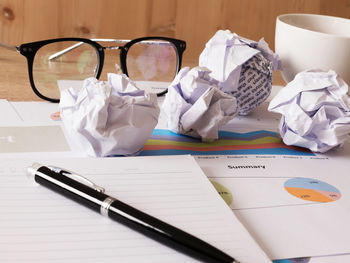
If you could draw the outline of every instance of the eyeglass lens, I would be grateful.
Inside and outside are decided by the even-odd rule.
[[[177,51],[173,44],[167,41],[161,40],[144,40],[146,41],[137,42],[129,48],[126,59],[126,64],[129,77],[136,82],[137,86],[142,89],[146,89],[148,92],[157,93],[163,92],[174,78],[177,70]]]
[[[56,99],[60,99],[60,88],[66,88],[72,85],[76,80],[80,84],[83,79],[94,76],[99,62],[98,54],[93,46],[87,43],[71,41],[64,41],[60,42],[57,42],[45,45],[38,50],[34,58],[33,67],[33,77],[36,89],[43,95],[50,98]],[[63,53],[55,58],[51,57],[51,56],[59,52]],[[68,52],[63,52],[67,48],[73,48]]]

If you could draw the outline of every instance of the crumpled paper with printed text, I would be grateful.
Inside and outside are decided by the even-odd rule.
[[[219,85],[222,91],[235,97],[239,106],[239,115],[247,115],[265,100],[270,94],[272,86],[272,74],[273,70],[281,69],[282,67],[278,56],[270,50],[266,42],[262,39],[258,42],[243,38],[234,33],[232,33],[228,30],[219,30],[207,43],[205,48],[202,52],[199,59],[199,66],[206,67],[213,72],[209,75],[220,82]]]

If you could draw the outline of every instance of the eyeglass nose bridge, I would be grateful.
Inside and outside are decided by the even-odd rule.
[[[126,53],[127,53],[129,48],[124,45],[121,44],[124,42],[120,41],[120,44],[122,45],[112,45],[102,46],[102,49],[105,50],[118,50],[120,51],[119,58],[119,63],[116,63],[114,64],[116,72],[119,74],[124,74],[128,75],[127,69],[126,66]]]
[[[99,42],[112,43],[115,45],[102,45],[102,48],[105,50],[114,50],[127,51],[128,49],[129,48],[124,45],[131,41],[130,40],[120,39],[91,39],[94,41]]]
[[[106,50],[122,50],[125,49],[123,50],[127,49],[126,50],[128,49],[123,46],[103,46],[103,49]]]

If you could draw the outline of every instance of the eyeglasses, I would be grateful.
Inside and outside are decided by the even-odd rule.
[[[27,59],[29,78],[32,88],[36,95],[45,100],[53,102],[59,102],[60,96],[60,91],[69,87],[82,85],[82,80],[91,77],[99,78],[104,65],[105,51],[110,50],[120,50],[120,65],[121,71],[137,84],[138,87],[147,91],[161,95],[166,94],[168,84],[172,81],[180,69],[182,60],[182,55],[186,47],[186,42],[181,40],[163,37],[145,37],[132,40],[100,39],[68,38],[62,38],[46,40],[23,44],[19,46],[12,46],[0,43],[1,47],[20,52]],[[115,45],[107,46],[103,46],[97,42],[107,42]]]

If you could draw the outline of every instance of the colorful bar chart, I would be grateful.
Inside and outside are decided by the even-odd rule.
[[[270,155],[287,155],[310,156],[314,155],[313,153],[306,149],[300,147],[288,146],[284,144],[278,133],[265,130],[261,130],[244,133],[221,131],[219,133],[219,139],[212,142],[202,142],[201,139],[175,133],[169,130],[161,129],[155,129],[150,138],[146,143],[140,154],[141,156],[152,155],[179,155],[183,154],[202,155]]]

